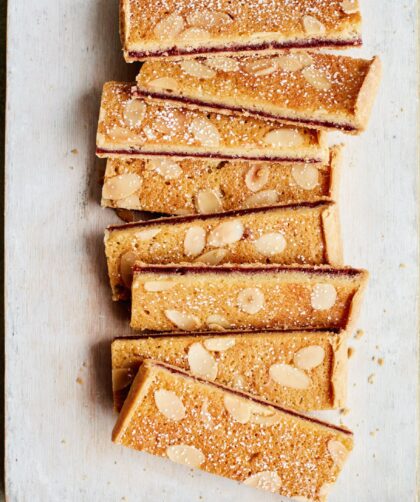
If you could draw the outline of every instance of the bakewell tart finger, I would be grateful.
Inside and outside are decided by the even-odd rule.
[[[361,45],[361,18],[357,0],[338,0],[326,2],[322,0],[305,1],[275,0],[268,2],[249,0],[245,2],[190,0],[167,0],[163,1],[145,0],[120,0],[120,30],[125,59],[129,62],[153,58],[169,57],[176,58],[199,54],[222,53],[246,53],[252,51],[272,52],[280,49],[321,48],[344,48]]]
[[[181,61],[150,61],[143,65],[137,79],[136,96],[170,101],[189,108],[199,107],[222,113],[240,113],[279,120],[285,123],[328,130],[339,130],[351,134],[358,134],[366,128],[381,77],[381,64],[378,57],[368,60],[330,54],[294,53],[271,56],[253,56],[225,58],[204,58]]]
[[[338,477],[353,446],[353,435],[348,429],[331,425],[278,406],[248,395],[193,376],[178,368],[147,360],[142,365],[133,383],[113,431],[113,441],[123,446],[161,456],[189,467],[193,467],[243,483],[248,486],[265,490],[301,500],[324,501],[329,490]]]
[[[330,149],[329,161],[325,164],[279,164],[271,162],[229,161],[193,159],[172,159],[165,157],[159,157],[147,159],[108,159],[102,193],[102,206],[121,209],[136,210],[176,215],[201,214],[216,211],[227,211],[257,207],[321,201],[326,199],[337,200],[342,146],[336,145]]]
[[[134,98],[130,84],[110,82],[105,84],[102,97],[97,138],[97,153],[99,157],[120,158],[165,156],[174,158],[235,159],[262,161],[319,163],[324,165],[328,160],[328,149],[322,132],[293,126],[286,126],[277,122],[258,118],[223,114],[183,108],[166,103],[158,103]]]
[[[181,368],[195,375],[234,389],[258,396],[277,405],[303,411],[342,408],[346,405],[347,363],[347,336],[343,333],[332,331],[273,331],[247,332],[229,331],[229,322],[221,316],[213,315],[206,320],[213,333],[179,333],[167,335],[153,333],[141,338],[116,338],[112,344],[112,373],[114,404],[116,409],[120,410],[139,368],[145,359],[154,359]]]
[[[210,266],[201,264],[169,265],[155,265],[135,264],[132,291],[131,326],[138,331],[210,331],[206,320],[212,315],[219,315],[225,318],[232,330],[247,329],[255,330],[270,329],[280,330],[295,329],[348,329],[355,321],[368,275],[366,271],[349,268],[267,265],[228,265]]]
[[[206,214],[163,218],[109,227],[105,233],[105,249],[111,286],[114,300],[129,299],[132,279],[132,267],[136,261],[151,264],[198,263],[214,265],[225,263],[251,263],[310,264],[314,265],[327,264],[339,266],[343,264],[341,236],[337,205],[331,202],[322,202],[251,209],[213,214]],[[210,201],[202,196],[199,203],[209,205]]]

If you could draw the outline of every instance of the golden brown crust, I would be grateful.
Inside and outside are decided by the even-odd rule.
[[[359,316],[362,304],[363,297],[368,284],[369,276],[369,271],[364,270],[362,275],[361,282],[361,286],[355,294],[351,303],[350,309],[348,315],[348,322],[346,328],[347,331],[350,331],[355,325]]]
[[[378,91],[382,74],[382,64],[380,59],[377,55],[371,61],[370,67],[363,84],[358,95],[355,106],[355,116],[359,129],[362,131],[366,129],[371,112],[374,103],[374,99]]]
[[[331,170],[329,198],[337,202],[339,199],[340,185],[341,171],[343,152],[344,144],[333,146],[330,150],[330,160]]]
[[[334,204],[323,211],[322,217],[326,256],[326,263],[336,266],[341,266],[344,264],[343,255],[343,247],[342,243],[339,210],[338,204]]]
[[[333,360],[333,368],[331,378],[331,384],[333,403],[333,408],[344,408],[346,404],[347,394],[348,357],[347,351],[348,345],[348,332],[343,331],[337,336],[332,337],[331,342],[334,347]]]

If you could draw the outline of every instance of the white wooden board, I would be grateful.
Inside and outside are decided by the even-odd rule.
[[[89,501],[246,502],[281,500],[277,497],[199,472],[192,472],[171,462],[111,445],[110,435],[115,416],[112,410],[110,384],[110,341],[114,335],[128,334],[125,312],[110,300],[102,243],[104,227],[117,219],[112,212],[99,208],[100,191],[99,180],[105,165],[94,157],[95,132],[101,86],[105,80],[133,78],[136,68],[123,63],[117,32],[117,0],[16,0],[9,2],[7,136],[7,204],[6,211],[7,315],[6,448],[8,497],[11,502]],[[357,352],[351,361],[349,415],[343,420],[356,431],[356,448],[330,500],[338,502],[410,502],[415,500],[416,388],[417,379],[416,292],[418,281],[416,174],[416,0],[367,0],[363,2],[365,48],[359,54],[381,54],[386,71],[368,133],[358,138],[341,137],[347,144],[342,183],[341,205],[347,263],[371,269],[371,279],[360,323],[367,336],[352,343]],[[372,360],[372,356],[385,358],[383,368]],[[375,373],[374,384],[366,382]]]

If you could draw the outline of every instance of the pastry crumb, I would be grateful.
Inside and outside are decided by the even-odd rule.
[[[378,358],[377,362],[379,366],[383,366],[384,364],[384,358]]]
[[[61,442],[61,444],[66,444],[66,440],[64,439],[62,439]]]
[[[406,268],[406,264],[402,263],[400,263],[399,268],[403,269]]]
[[[369,375],[368,379],[368,383],[371,384],[373,384],[375,379],[375,374],[370,374],[372,375]]]
[[[71,150],[71,153],[75,155],[77,155],[79,153],[78,149],[75,148]]]
[[[352,347],[348,347],[347,356],[348,354],[348,359],[352,358],[353,357],[355,353],[355,349]]]
[[[348,408],[343,408],[340,410],[340,414],[344,416],[346,416],[350,413],[350,409]]]
[[[359,329],[358,331],[357,329],[355,336],[354,334],[354,339],[358,340],[362,338],[364,335],[365,334],[363,330]]]
[[[76,383],[80,385],[84,384],[83,383],[83,379],[79,377],[76,378]]]

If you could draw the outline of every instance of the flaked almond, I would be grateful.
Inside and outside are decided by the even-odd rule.
[[[206,320],[207,326],[211,329],[219,331],[222,331],[229,328],[230,324],[226,318],[220,315],[214,314],[216,315],[210,315]]]
[[[311,381],[309,377],[301,370],[287,364],[278,363],[271,366],[269,372],[271,379],[280,385],[296,389],[307,389],[310,385]]]
[[[239,293],[237,301],[239,309],[246,313],[251,314],[255,314],[259,312],[264,306],[265,301],[264,296],[260,289],[256,288],[247,288]]]
[[[167,418],[174,421],[179,421],[183,419],[186,415],[186,411],[184,406],[180,398],[172,391],[168,391],[163,389],[159,389],[154,392],[154,397],[155,403],[159,411]]]
[[[190,26],[205,28],[212,27],[216,25],[225,25],[232,22],[232,18],[226,13],[222,12],[214,11],[207,9],[195,9],[192,13],[187,16],[187,21]]]
[[[359,12],[359,4],[358,0],[343,0],[341,3],[341,7],[344,13],[349,14],[353,14]]]
[[[138,232],[135,235],[136,239],[140,240],[141,241],[145,241],[150,240],[157,236],[161,231],[160,229],[152,229],[154,228]]]
[[[171,281],[167,281],[162,280],[158,281],[148,281],[144,283],[144,289],[149,292],[157,292],[166,291],[174,287],[175,286],[175,282]]]
[[[197,258],[195,261],[197,263],[203,263],[209,265],[217,265],[221,263],[224,259],[228,253],[227,250],[221,249],[217,249],[205,253]]]
[[[125,174],[118,175],[110,178],[104,183],[102,195],[104,199],[111,200],[118,200],[126,198],[133,194],[141,188],[142,184],[142,179],[139,175],[132,173],[127,173]]]
[[[173,13],[163,18],[154,28],[154,33],[158,38],[162,40],[167,39],[173,39],[184,29],[185,25],[183,18],[179,14]]]
[[[295,53],[290,55],[278,56],[275,59],[275,60],[279,68],[285,71],[291,72],[298,71],[313,63],[313,58],[309,54],[305,53]]]
[[[217,338],[209,338],[204,341],[204,345],[207,350],[217,352],[222,352],[226,351],[234,346],[236,342],[234,338],[224,337]]]
[[[232,58],[228,57],[215,57],[204,60],[204,64],[207,66],[215,70],[218,70],[226,72],[234,72],[239,70],[240,66],[238,61]]]
[[[263,141],[267,144],[273,147],[295,147],[300,146],[304,143],[304,139],[301,133],[295,129],[282,128],[284,129],[276,129],[269,132],[264,136]]]
[[[275,72],[277,68],[276,62],[274,58],[265,58],[263,59],[251,60],[244,62],[244,70],[249,73],[255,76],[264,76],[269,75]]]
[[[233,395],[228,394],[224,396],[224,404],[225,408],[231,417],[236,421],[242,424],[244,424],[248,422],[251,416],[251,406],[250,402]]]
[[[209,234],[208,241],[208,245],[214,247],[221,247],[232,244],[239,241],[242,237],[244,233],[244,226],[240,220],[232,220],[220,224],[212,230]]]
[[[326,30],[325,26],[315,17],[313,16],[308,15],[303,17],[303,25],[306,32],[307,33],[311,35],[317,35],[324,34]]]
[[[334,440],[329,440],[327,447],[329,452],[335,464],[342,467],[349,453],[347,449],[340,441]]]
[[[211,214],[223,211],[223,206],[221,198],[219,193],[214,190],[210,189],[206,189],[198,192],[195,198],[195,203],[198,213],[203,214]]]
[[[279,194],[274,190],[265,190],[252,195],[245,200],[244,203],[245,208],[251,208],[268,206],[276,204],[279,200]]]
[[[205,246],[206,236],[206,232],[204,228],[197,226],[195,226],[188,229],[185,236],[184,241],[184,251],[185,255],[191,257],[195,257],[199,255],[203,250]]]
[[[147,105],[142,101],[135,99],[131,99],[125,103],[123,113],[124,120],[126,124],[130,127],[139,127],[142,123],[146,115],[147,109]]]
[[[266,416],[257,414],[252,414],[250,419],[250,423],[251,423],[264,426],[270,426],[275,425],[281,422],[281,416],[278,414],[274,414],[270,416]]]
[[[167,179],[176,179],[182,174],[182,170],[178,163],[171,159],[163,158],[155,158],[157,159],[152,159],[148,161],[148,168],[152,169],[160,175]]]
[[[125,286],[129,288],[131,287],[133,277],[133,273],[132,269],[135,263],[138,259],[138,255],[130,251],[123,254],[120,259],[120,272],[121,278]]]
[[[174,78],[170,77],[162,77],[149,81],[146,85],[150,88],[155,88],[161,90],[172,91],[176,91],[179,87],[178,83]]]
[[[313,166],[307,165],[301,166],[293,166],[291,173],[294,180],[298,186],[305,190],[311,190],[317,186],[319,182],[319,172],[317,168]]]
[[[168,447],[166,451],[168,458],[174,462],[185,465],[191,467],[200,467],[204,463],[205,459],[204,454],[198,448],[183,444],[175,445]]]
[[[216,127],[207,119],[203,117],[197,117],[190,123],[190,130],[195,139],[202,145],[206,147],[218,147],[220,144],[220,135]]]
[[[192,27],[187,29],[180,34],[178,38],[179,41],[187,44],[190,42],[197,42],[195,41],[210,39],[211,35],[209,31],[202,28],[196,27]]]
[[[114,392],[121,390],[125,388],[130,385],[133,379],[133,375],[130,368],[121,368],[117,369],[112,369],[112,387]]]
[[[312,67],[308,67],[302,70],[302,74],[309,84],[318,90],[323,91],[329,90],[332,84],[326,77],[319,69]]]
[[[203,79],[210,79],[215,77],[216,73],[214,70],[203,64],[198,61],[190,59],[192,60],[186,60],[180,63],[179,64],[182,70],[187,74],[191,76]]]
[[[246,382],[244,377],[240,374],[235,374],[232,381],[232,386],[237,389],[244,389]]]
[[[201,343],[193,343],[190,347],[188,353],[188,360],[191,373],[199,377],[212,381],[216,379],[218,370],[218,366],[217,362],[211,354],[205,349]]]
[[[245,485],[275,493],[279,491],[281,487],[281,480],[276,471],[262,471],[251,476],[243,482]]]
[[[140,200],[138,195],[134,194],[130,195],[130,196],[114,201],[114,204],[116,208],[126,209],[130,210],[141,209],[141,205]]]
[[[248,188],[253,192],[257,192],[261,190],[267,183],[269,179],[270,173],[270,168],[267,166],[255,166],[250,168],[245,177],[245,183]]]
[[[322,346],[313,345],[311,346],[305,347],[296,352],[294,356],[294,363],[296,367],[305,370],[310,370],[315,368],[322,364],[325,357],[325,351]]]
[[[337,298],[337,294],[336,290],[334,286],[330,284],[316,284],[312,290],[311,297],[311,304],[313,309],[318,310],[327,310],[334,306]]]
[[[270,257],[283,252],[286,246],[286,240],[282,233],[268,233],[263,235],[252,243],[257,251],[265,256]]]
[[[187,314],[176,310],[165,310],[165,314],[168,319],[177,327],[182,330],[191,331],[195,330],[199,328],[201,324],[200,320],[195,316],[191,314]]]

